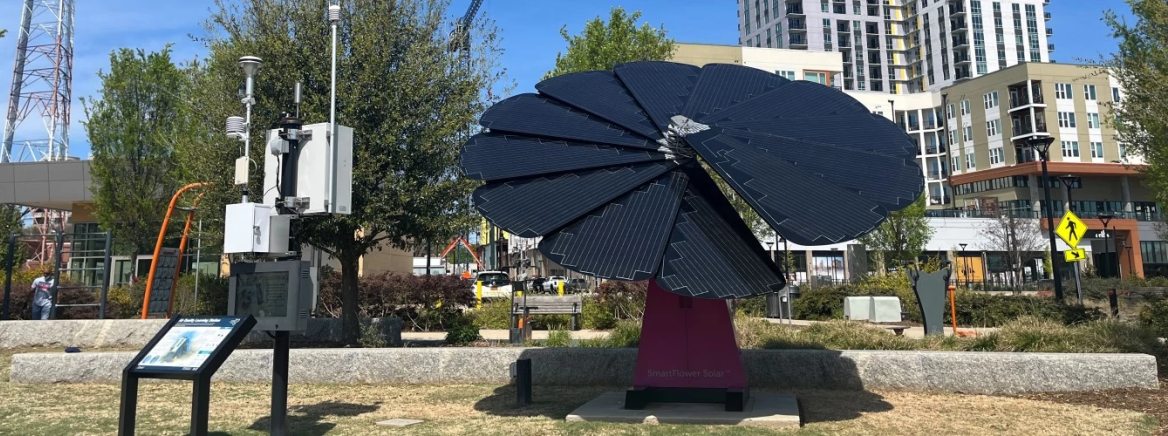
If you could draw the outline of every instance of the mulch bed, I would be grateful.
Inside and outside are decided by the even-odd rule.
[[[1141,412],[1154,416],[1159,420],[1160,424],[1156,434],[1168,436],[1168,378],[1160,378],[1161,389],[1145,389],[1131,388],[1081,392],[1041,393],[1021,394],[1014,397],[1043,401],[1071,404],[1096,406],[1102,408],[1121,409]]]

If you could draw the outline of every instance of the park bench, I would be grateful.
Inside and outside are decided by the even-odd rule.
[[[903,332],[910,326],[898,325],[882,325],[883,328],[888,329],[893,331],[895,335],[899,336],[903,336]]]
[[[583,300],[580,295],[567,295],[563,296],[514,296],[511,314],[513,318],[519,316],[526,318],[531,315],[543,315],[566,314],[571,316],[571,330],[579,330],[579,317],[582,312],[582,304]]]

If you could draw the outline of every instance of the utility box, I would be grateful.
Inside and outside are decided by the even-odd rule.
[[[849,320],[864,321],[868,321],[871,311],[872,298],[868,296],[853,296],[844,298],[844,317]]]
[[[351,214],[353,155],[353,128],[337,125],[337,154],[335,181],[336,189],[336,198],[331,197],[329,178],[331,154],[329,148],[329,122],[302,126],[297,169],[296,197],[308,199],[305,209],[299,211],[302,215]],[[277,182],[279,177],[280,155],[272,154],[271,149],[287,150],[286,141],[279,136],[279,128],[267,131],[264,166],[263,200],[264,204],[274,205],[279,194]],[[329,205],[336,205],[330,211]]]
[[[224,254],[259,253],[283,253],[288,251],[289,231],[289,216],[272,216],[273,206],[264,204],[251,203],[227,204],[225,216]]]
[[[899,298],[895,296],[871,296],[871,313],[868,319],[872,322],[881,323],[897,323],[902,322],[902,308]]]

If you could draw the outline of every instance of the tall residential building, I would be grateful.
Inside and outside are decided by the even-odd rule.
[[[1051,14],[1043,9],[1050,0],[1023,0],[1005,1],[971,0],[738,0],[740,45],[751,47],[781,48],[823,52],[840,52],[844,70],[832,81],[847,91],[873,91],[900,94],[937,90],[961,80],[973,78],[1023,62],[1049,62],[1049,53],[1055,47],[1046,40],[1053,32],[1045,25]]]

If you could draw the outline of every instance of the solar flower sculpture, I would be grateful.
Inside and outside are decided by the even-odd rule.
[[[632,62],[607,71],[574,73],[547,79],[536,85],[538,93],[519,94],[494,104],[479,120],[484,131],[472,137],[461,150],[461,166],[467,176],[486,182],[474,192],[475,206],[491,223],[519,237],[542,237],[538,248],[546,258],[569,269],[606,279],[650,282],[633,389],[626,394],[626,408],[641,408],[654,401],[725,403],[727,410],[741,410],[748,398],[747,383],[726,300],[751,297],[781,290],[786,278],[712,179],[719,176],[778,233],[793,243],[814,246],[852,240],[873,230],[891,213],[907,207],[922,193],[924,183],[913,143],[903,130],[841,91],[814,82],[789,80],[762,70],[737,65],[711,64],[703,67],[667,62]]]

